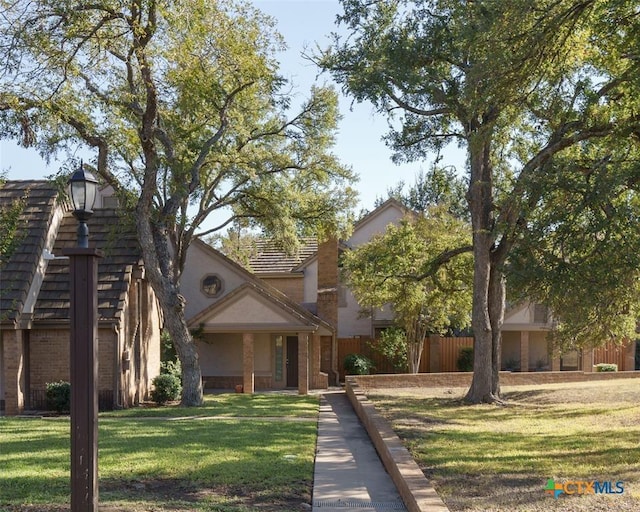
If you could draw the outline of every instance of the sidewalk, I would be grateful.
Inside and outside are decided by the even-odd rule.
[[[365,430],[352,408],[344,392],[324,394],[321,399],[313,493],[313,512],[368,512],[406,509],[391,479],[384,468]]]

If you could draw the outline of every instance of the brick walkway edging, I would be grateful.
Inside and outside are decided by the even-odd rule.
[[[356,413],[366,429],[385,468],[391,477],[406,507],[409,512],[448,512],[448,509],[442,500],[394,431],[388,421],[379,415],[372,404],[360,389],[354,377],[347,376],[345,384],[346,393]]]

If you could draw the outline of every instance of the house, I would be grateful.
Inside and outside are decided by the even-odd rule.
[[[61,256],[63,249],[75,247],[77,223],[54,185],[46,181],[8,181],[0,186],[0,206],[5,207],[17,200],[24,203],[19,220],[16,245],[0,266],[0,403],[6,414],[20,414],[23,410],[43,407],[46,383],[69,379],[69,295],[69,260]],[[99,208],[89,220],[90,244],[101,250],[104,256],[98,263],[98,303],[99,401],[102,408],[127,407],[148,397],[152,380],[160,371],[160,331],[162,319],[156,298],[145,278],[140,249],[133,228],[118,217],[116,210]]]
[[[313,388],[328,388],[330,367],[321,367],[321,351],[323,346],[330,346],[334,343],[335,333],[333,326],[268,283],[263,281],[203,242],[195,241],[189,249],[181,283],[181,291],[186,299],[186,317],[195,337],[205,389],[232,389],[240,385],[247,394],[255,390],[295,388],[303,395]]]
[[[277,288],[294,300],[302,299],[301,303],[307,308],[317,313],[335,326],[337,338],[375,337],[377,332],[391,324],[393,316],[390,310],[372,312],[368,315],[363,315],[361,307],[349,289],[340,282],[339,273],[339,255],[344,251],[351,250],[371,240],[373,236],[383,233],[390,224],[398,224],[409,211],[397,200],[389,199],[355,223],[350,237],[343,241],[331,240],[318,245],[317,240],[312,238],[305,239],[303,248],[298,254],[291,256],[277,249],[264,245],[258,247],[258,252],[250,261],[250,266],[255,275]]]
[[[369,340],[376,339],[380,330],[389,326],[393,319],[392,310],[374,311],[369,315],[361,315],[362,309],[351,292],[339,281],[338,258],[340,252],[350,250],[370,240],[375,235],[383,232],[389,224],[397,224],[409,211],[398,201],[391,198],[355,224],[351,235],[347,240],[326,242],[319,245],[314,238],[303,239],[303,248],[296,254],[289,255],[263,241],[257,244],[256,253],[250,260],[250,266],[256,276],[280,290],[292,299],[335,326],[337,341],[333,346],[323,345],[321,369],[333,375],[341,370],[341,361],[348,352],[364,352],[372,356],[368,346]],[[553,353],[547,335],[553,327],[553,317],[543,304],[523,303],[507,307],[503,326],[502,365],[504,370],[527,371],[574,370],[593,371],[593,365],[602,362],[615,362],[621,370],[635,370],[636,343],[632,342],[621,346],[610,344],[598,349],[570,352],[562,355]],[[473,344],[473,338],[432,339],[425,343],[421,371],[439,372],[456,370],[456,354],[460,347]],[[377,366],[390,370],[391,366],[383,363]]]
[[[636,371],[636,360],[637,344],[635,340],[621,345],[613,343],[606,344],[598,348],[570,351],[563,354],[554,353],[547,337],[553,326],[553,317],[548,308],[542,304],[524,303],[509,307],[506,311],[502,334],[502,367],[506,370],[529,371],[577,371],[592,372],[595,364],[602,363],[616,363],[620,371]]]
[[[263,389],[297,388],[300,393],[338,383],[339,376],[337,339],[342,336],[372,336],[377,327],[390,324],[391,317],[387,311],[373,318],[363,318],[355,298],[339,281],[339,252],[367,241],[375,234],[383,231],[389,223],[399,221],[407,211],[396,200],[390,200],[357,223],[350,238],[344,241],[333,239],[319,243],[315,238],[303,238],[301,248],[294,254],[289,254],[263,240],[257,243],[256,252],[250,260],[251,273],[208,245],[197,241],[190,246],[181,283],[181,292],[186,300],[186,316],[196,340],[205,389],[231,389],[242,385],[245,392]]]

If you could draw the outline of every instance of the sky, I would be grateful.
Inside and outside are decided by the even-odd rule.
[[[412,184],[420,170],[428,168],[428,161],[397,165],[391,161],[392,153],[380,138],[387,132],[387,122],[384,116],[375,112],[371,104],[354,104],[350,98],[340,95],[341,120],[333,151],[344,164],[351,167],[361,179],[353,186],[359,193],[360,203],[353,208],[356,212],[363,209],[371,210],[377,197],[386,197],[387,189],[401,181]],[[329,34],[337,29],[335,24],[336,16],[342,12],[340,2],[333,0],[251,0],[254,5],[277,20],[278,28],[289,49],[280,56],[281,74],[290,79],[296,87],[295,91],[296,97],[300,101],[307,97],[313,83],[322,84],[333,83],[329,74],[320,74],[317,67],[301,56],[305,48],[314,48],[317,42],[323,49],[329,45]],[[0,145],[0,170],[6,171],[8,179],[41,179],[58,171],[55,161],[48,166],[35,151],[21,148],[11,141],[1,140]],[[464,162],[464,156],[458,149],[447,152],[447,162],[461,167]]]

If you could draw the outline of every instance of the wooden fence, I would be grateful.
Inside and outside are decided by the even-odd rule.
[[[425,340],[418,373],[457,371],[457,358],[462,347],[473,346],[473,337],[436,337]],[[356,338],[338,338],[338,360],[340,375],[344,376],[343,364],[346,356],[350,354],[360,354],[365,356],[373,362],[375,368],[374,372],[378,374],[387,373],[397,373],[391,362],[375,350],[375,342],[365,336]],[[432,357],[435,364],[438,368],[432,368]]]
[[[473,337],[444,337],[439,338],[440,350],[440,362],[438,372],[453,372],[458,371],[457,365],[457,361],[460,351],[464,347],[473,347]]]
[[[473,347],[473,337],[436,337],[426,339],[420,363],[419,373],[440,372],[457,372],[457,360],[462,347]],[[370,338],[360,337],[356,338],[338,338],[338,363],[340,375],[344,378],[344,370],[343,366],[345,357],[349,354],[362,354],[371,360],[374,365],[374,373],[381,374],[397,373],[397,371],[389,361],[374,350],[374,343]],[[618,345],[614,343],[609,343],[593,350],[593,364],[604,363],[617,364],[620,371],[633,369],[633,367],[625,367],[625,359],[628,349],[626,345]]]
[[[619,370],[624,370],[625,360],[626,345],[621,345],[613,343],[608,343],[608,344],[593,350],[593,363],[596,364],[601,363],[616,364]]]

